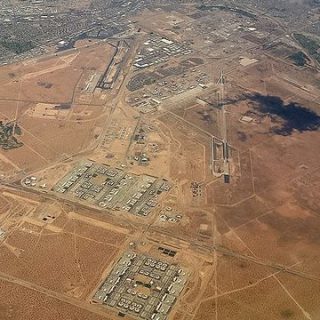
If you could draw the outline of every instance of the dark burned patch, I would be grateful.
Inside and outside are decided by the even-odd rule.
[[[288,309],[284,310],[283,309],[280,313],[282,318],[285,319],[289,319],[293,317],[294,316],[294,312],[292,310]]]
[[[71,104],[63,103],[63,104],[57,105],[53,108],[56,110],[67,110],[71,108]]]
[[[309,131],[314,131],[319,129],[320,125],[320,117],[313,111],[294,102],[286,104],[284,102],[280,97],[274,96],[267,96],[259,94],[253,94],[249,95],[246,95],[246,98],[254,102],[254,109],[258,115],[271,117],[272,121],[280,125],[272,129],[273,133],[285,136],[291,135],[295,129],[300,132]]]
[[[48,89],[52,88],[53,84],[48,82],[38,81],[38,86]]]

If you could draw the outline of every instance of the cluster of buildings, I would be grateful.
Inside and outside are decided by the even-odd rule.
[[[153,208],[157,206],[161,194],[170,190],[170,184],[165,180],[146,175],[136,175],[127,173],[120,169],[107,166],[89,161],[87,161],[78,165],[55,185],[53,189],[54,191],[72,198],[78,199],[102,209],[109,209],[126,211],[141,216],[147,216]]]
[[[141,113],[144,114],[151,113],[157,111],[159,106],[161,103],[161,101],[157,99],[151,98],[149,95],[147,98],[143,98],[141,101],[139,98],[138,102],[134,103],[133,106],[133,107]]]
[[[142,254],[138,254],[132,251],[125,253],[118,261],[109,275],[96,292],[93,298],[94,302],[102,304],[118,310],[120,315],[130,314],[140,319],[165,320],[174,304],[185,286],[187,279],[187,272],[177,265],[173,264]]]
[[[147,113],[157,111],[163,100],[198,87],[205,89],[209,85],[211,80],[203,66],[205,60],[195,57],[191,57],[182,60],[178,63],[174,63],[169,66],[162,66],[157,68],[153,71],[144,71],[134,74],[126,86],[130,91],[135,92],[127,99],[130,105],[142,113]]]
[[[183,216],[179,213],[175,211],[173,211],[171,207],[166,207],[164,211],[163,209],[160,213],[160,217],[159,218],[161,222],[165,222],[176,223],[180,222]]]
[[[134,66],[138,68],[146,68],[151,66],[157,64],[167,61],[169,57],[189,54],[192,52],[190,48],[182,44],[177,43],[166,38],[163,38],[159,36],[153,36],[146,41],[142,49],[139,53],[135,61]]]

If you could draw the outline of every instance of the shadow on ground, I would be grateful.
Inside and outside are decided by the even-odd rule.
[[[319,129],[320,125],[320,117],[313,111],[294,102],[286,104],[284,102],[280,97],[267,95],[267,96],[259,94],[250,94],[245,97],[253,102],[254,102],[254,111],[263,116],[270,116],[272,120],[279,123],[279,126],[272,129],[273,133],[286,136],[292,134],[295,129],[300,132],[309,131],[314,131]]]

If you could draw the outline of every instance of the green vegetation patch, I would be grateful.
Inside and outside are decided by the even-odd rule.
[[[219,9],[219,10],[232,12],[249,18],[256,20],[256,15],[254,15],[254,14],[239,8],[226,6],[224,5],[203,5],[205,4],[198,6],[197,9],[203,11],[211,11],[215,9]]]
[[[0,40],[0,44],[4,47],[13,52],[17,54],[20,54],[30,50],[34,48],[35,47],[31,41],[20,41],[4,40]]]
[[[313,39],[302,34],[295,33],[294,36],[297,41],[307,50],[309,54],[313,57],[320,63],[320,42]]]
[[[308,57],[301,51],[297,52],[295,52],[287,57],[293,61],[295,65],[300,66],[305,66],[309,61]]]
[[[18,141],[15,136],[16,135],[21,135],[22,133],[21,128],[16,124],[15,126],[13,122],[4,123],[3,121],[0,121],[0,147],[5,150],[8,150],[16,148],[23,146],[23,143]]]

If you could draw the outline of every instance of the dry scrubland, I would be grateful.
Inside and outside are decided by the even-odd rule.
[[[80,40],[74,49],[54,55],[0,67],[0,116],[3,121],[17,120],[23,134],[16,137],[24,144],[19,148],[0,152],[0,232],[0,278],[0,319],[25,320],[31,319],[108,320],[121,319],[115,310],[92,303],[93,294],[128,248],[186,268],[188,280],[167,320],[249,320],[320,320],[320,235],[319,112],[319,76],[314,63],[298,68],[288,55],[298,49],[283,44],[272,47],[262,46],[289,34],[274,19],[267,16],[253,18],[225,10],[199,10],[192,6],[179,6],[179,11],[147,10],[135,18],[135,26],[142,29],[128,40],[128,50],[119,61],[120,76],[112,89],[88,89],[93,78],[105,71],[115,52],[114,42]],[[147,217],[137,217],[121,210],[97,210],[58,195],[50,190],[78,161],[88,159],[119,168],[127,173],[144,174],[167,179],[172,187],[167,194],[157,198],[157,203]],[[164,62],[146,69],[161,80],[148,79],[141,88],[131,92],[128,87],[143,71],[133,67],[137,55],[150,37],[159,34],[193,49],[187,55],[204,62],[180,73],[176,69],[187,57],[177,54]],[[223,142],[223,114],[227,119],[226,138],[229,146],[230,184],[213,174],[213,142]],[[157,97],[152,112],[141,113],[134,103]],[[20,183],[21,179],[35,175],[46,186],[30,188]],[[222,88],[217,82],[222,68],[225,72],[224,101],[218,101]],[[163,248],[176,252],[173,256],[165,255]],[[179,92],[182,81],[187,89]]]

